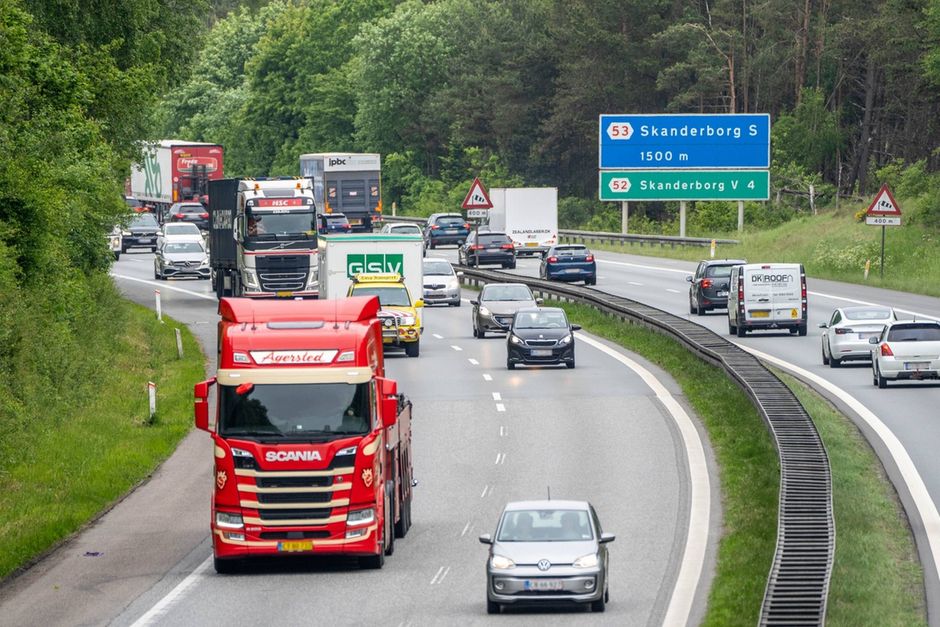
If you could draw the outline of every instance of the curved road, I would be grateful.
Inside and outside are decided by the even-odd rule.
[[[389,354],[387,369],[414,403],[415,473],[420,482],[415,494],[414,525],[381,572],[361,571],[347,561],[325,560],[271,561],[241,576],[218,576],[211,570],[208,533],[211,451],[207,435],[194,431],[155,476],[87,530],[0,591],[0,624],[190,624],[255,623],[292,624],[327,621],[331,624],[474,624],[495,620],[485,614],[484,564],[486,552],[475,536],[492,531],[502,506],[508,500],[542,497],[550,486],[553,497],[587,499],[595,505],[606,529],[619,535],[611,550],[611,603],[604,615],[515,611],[502,619],[525,624],[585,622],[624,625],[653,625],[687,615],[694,624],[703,614],[720,520],[715,480],[710,483],[696,427],[684,426],[669,411],[682,412],[680,389],[657,368],[630,354],[668,388],[655,393],[639,375],[624,365],[626,355],[584,335],[578,343],[578,369],[505,369],[504,339],[472,339],[468,307],[426,309],[422,356],[416,360]],[[152,282],[151,254],[125,254],[112,270],[123,291],[133,300],[152,306],[154,286],[160,288],[164,312],[191,326],[212,358],[215,346],[216,303],[204,281]]]

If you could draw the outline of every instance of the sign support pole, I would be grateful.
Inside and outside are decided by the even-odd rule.
[[[680,230],[679,237],[686,237],[686,211],[687,205],[686,201],[680,201]]]
[[[880,276],[883,280],[884,275],[885,255],[885,238],[886,226],[882,225],[881,250]]]
[[[738,206],[738,212],[737,229],[739,232],[743,231],[744,219],[744,201],[739,200],[737,204]]]
[[[625,234],[629,233],[628,229],[629,215],[629,201],[621,201],[622,218],[621,227],[621,233]]]

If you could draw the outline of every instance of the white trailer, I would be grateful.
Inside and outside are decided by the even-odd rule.
[[[381,187],[381,155],[373,153],[313,153],[300,155],[300,166],[301,176],[312,179],[316,204],[320,213],[341,213],[346,216],[354,232],[371,232],[382,216]]]
[[[558,242],[557,209],[557,187],[545,188],[494,188],[490,190],[490,198],[493,206],[489,211],[488,223],[490,231],[505,232],[514,243],[517,255],[526,254],[542,254]]]
[[[334,299],[346,297],[353,275],[360,273],[397,273],[401,275],[413,300],[421,299],[423,294],[423,238],[415,235],[371,234],[339,234],[335,235],[321,235],[319,239],[319,298]]]

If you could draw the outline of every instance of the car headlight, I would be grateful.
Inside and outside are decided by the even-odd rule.
[[[245,285],[251,287],[258,287],[258,282],[255,273],[251,270],[243,270],[242,274]]]
[[[400,325],[411,326],[415,324],[416,320],[414,316],[402,316],[400,320]]]
[[[206,257],[201,261],[200,266],[201,267],[205,267],[209,265],[209,261],[208,257]]]
[[[572,564],[572,566],[578,568],[592,568],[597,566],[599,562],[597,553],[593,553],[577,558]]]
[[[523,340],[517,336],[513,335],[510,336],[510,341],[514,344],[520,345],[525,344]]]
[[[490,316],[491,312],[484,306],[480,306],[479,311],[480,314],[486,316]]]
[[[225,528],[238,529],[243,528],[243,520],[241,514],[235,514],[221,511],[217,511],[215,515],[216,526]]]
[[[510,569],[515,567],[515,563],[510,559],[506,557],[499,555],[494,554],[491,558],[490,563],[492,568],[499,570]]]
[[[120,233],[124,236],[131,236],[132,234],[130,231],[124,230]]]
[[[449,289],[458,289],[459,287],[459,281],[455,278],[453,278],[448,280],[447,287]]]
[[[570,343],[573,337],[569,334],[559,340],[559,344],[564,345],[566,345]]]

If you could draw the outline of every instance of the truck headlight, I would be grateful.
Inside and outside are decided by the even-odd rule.
[[[493,569],[502,570],[513,568],[515,567],[515,563],[510,559],[504,556],[495,554],[491,557],[490,564]]]
[[[372,523],[375,519],[375,510],[372,508],[367,508],[358,510],[350,511],[347,516],[347,525],[362,525]]]
[[[599,561],[597,553],[593,553],[577,558],[571,565],[576,568],[592,568],[597,566]]]
[[[243,528],[243,520],[241,514],[235,514],[216,510],[215,517],[216,526],[224,528],[235,529],[239,529]]]
[[[242,271],[242,275],[245,285],[254,288],[259,288],[257,277],[254,271],[246,269]]]

